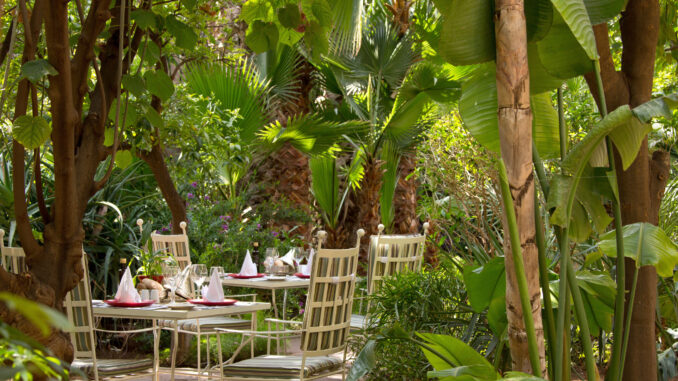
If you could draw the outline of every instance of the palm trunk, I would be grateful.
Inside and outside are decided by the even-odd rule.
[[[522,0],[496,0],[495,15],[498,109],[498,117],[502,156],[507,168],[509,185],[516,213],[521,247],[523,251],[525,272],[539,350],[541,373],[545,375],[545,354],[540,299],[538,255],[535,238],[536,233],[534,218],[534,183],[532,167],[532,115],[529,96],[529,74],[527,56],[526,26]],[[504,242],[506,269],[506,300],[508,324],[508,334],[513,370],[532,374],[527,338],[513,261],[508,238]],[[509,232],[505,225],[504,231]]]
[[[621,70],[617,71],[611,54],[607,27],[604,23],[594,27],[598,51],[600,55],[601,76],[605,93],[607,109],[612,110],[626,104],[635,107],[651,99],[655,59],[655,53],[658,37],[660,8],[657,0],[630,0],[620,20],[620,26],[623,45]],[[623,225],[639,222],[648,222],[657,225],[659,208],[668,177],[668,153],[656,152],[650,157],[646,138],[635,160],[627,170],[623,170],[617,154],[615,154],[622,220]],[[626,355],[623,377],[624,381],[639,380],[652,381],[656,380],[656,372],[647,370],[657,368],[655,320],[657,296],[657,275],[654,267],[646,266],[639,270],[635,299],[630,326],[628,349]],[[586,78],[594,98],[599,104],[594,75],[588,74]],[[631,275],[635,272],[636,266],[634,261],[626,258],[626,273]],[[631,286],[632,276],[627,275],[625,288],[629,293]],[[629,296],[627,293],[627,310]]]
[[[417,233],[419,230],[419,220],[417,216],[417,192],[418,182],[414,174],[416,167],[416,157],[413,153],[403,154],[400,160],[398,168],[399,178],[395,190],[393,205],[395,211],[393,229],[396,234],[404,234]]]
[[[380,211],[379,207],[380,191],[383,181],[383,163],[373,158],[369,157],[366,161],[364,168],[364,176],[359,189],[350,193],[351,203],[347,210],[347,218],[354,218],[355,224],[347,224],[348,230],[342,247],[350,247],[354,244],[353,239],[353,234],[348,234],[348,232],[353,232],[359,228],[364,229],[366,233],[361,240],[359,258],[359,262],[366,266],[368,262],[368,256],[369,236],[378,234],[378,226],[380,223]]]

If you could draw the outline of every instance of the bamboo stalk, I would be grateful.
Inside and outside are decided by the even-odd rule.
[[[498,165],[502,196],[509,230],[511,249],[516,277],[518,285],[523,316],[528,343],[529,355],[533,374],[538,377],[542,377],[541,370],[541,365],[536,335],[528,289],[518,228],[511,192],[509,186],[508,177],[503,160],[499,159]]]
[[[546,252],[546,246],[544,232],[542,228],[544,225],[541,217],[538,196],[536,191],[534,200],[535,204],[535,214],[536,240],[538,251],[540,283],[541,283],[544,308],[544,315],[547,339],[548,346],[546,350],[546,354],[549,361],[549,365],[553,364],[554,356],[553,352],[555,343],[557,344],[553,308],[551,301],[551,294],[549,286],[548,271]],[[550,377],[553,378],[553,368],[549,366],[548,369]]]

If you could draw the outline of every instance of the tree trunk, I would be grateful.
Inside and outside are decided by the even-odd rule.
[[[597,46],[600,56],[600,63],[607,108],[611,111],[625,104],[634,107],[650,100],[654,73],[655,53],[658,38],[660,6],[657,0],[630,0],[620,20],[620,26],[623,45],[621,71],[616,71],[610,48],[607,26],[603,23],[594,27]],[[648,150],[647,139],[645,139],[635,160],[627,170],[623,170],[618,155],[615,155],[622,219],[624,225],[639,222],[648,222],[658,225],[659,208],[668,177],[669,166],[667,153],[655,152],[651,159]],[[656,380],[656,372],[647,370],[657,368],[655,321],[655,316],[657,297],[657,275],[654,267],[646,266],[640,269],[629,334],[629,342],[623,377],[625,381],[637,380],[652,381]],[[630,291],[631,282],[636,268],[634,260],[626,259],[626,291]],[[595,77],[590,73],[586,78],[592,93],[599,104]]]
[[[417,216],[417,194],[418,182],[414,174],[416,167],[416,156],[412,153],[407,153],[401,156],[398,168],[399,177],[397,182],[393,201],[394,215],[393,231],[397,234],[410,234],[419,232],[419,220]]]
[[[543,330],[541,314],[538,259],[535,241],[534,206],[534,185],[531,150],[532,140],[532,115],[529,96],[529,74],[527,56],[526,26],[523,0],[496,0],[495,7],[496,60],[497,64],[496,74],[498,99],[498,116],[501,147],[501,153],[507,168],[509,183],[515,208],[528,285],[529,296],[539,348],[541,367],[540,372],[545,375],[545,359]],[[508,334],[513,370],[532,374],[532,368],[529,358],[529,351],[520,299],[509,241],[506,237],[504,241],[506,272],[506,300],[508,324]],[[504,231],[509,232],[505,225]]]

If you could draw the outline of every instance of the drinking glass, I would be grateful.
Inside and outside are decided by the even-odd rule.
[[[178,266],[168,265],[164,267],[163,272],[164,277],[163,279],[166,284],[170,289],[171,295],[170,293],[170,298],[171,304],[175,304],[175,292],[178,284],[177,284],[180,271]]]
[[[272,266],[274,265],[275,261],[279,258],[277,249],[275,248],[267,248],[266,251],[266,258],[264,262],[264,265],[266,273],[270,274]]]
[[[296,263],[297,269],[301,263],[303,259],[305,254],[303,248],[299,247],[295,247],[297,248],[294,248],[294,259]]]
[[[202,285],[205,281],[207,277],[208,273],[207,268],[204,264],[192,264],[190,272],[191,280],[195,283],[196,287],[196,291],[195,292],[197,298],[200,294]]]
[[[214,266],[210,268],[210,278],[215,272],[219,275],[216,275],[220,278],[224,276],[225,274],[224,270],[222,266]]]

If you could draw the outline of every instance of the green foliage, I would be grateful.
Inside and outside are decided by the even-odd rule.
[[[475,265],[469,265],[464,268],[463,274],[470,304],[474,311],[478,313],[488,309],[487,316],[489,324],[495,334],[499,336],[503,334],[507,324],[506,307],[506,280],[504,262],[504,257],[496,257],[481,266]]]
[[[19,117],[14,121],[14,125],[12,130],[12,134],[15,139],[27,148],[32,149],[38,148],[44,144],[49,139],[51,132],[51,127],[47,121],[41,116],[32,116],[24,115]]]
[[[425,271],[421,273],[402,273],[386,280],[377,293],[368,297],[373,308],[368,317],[368,328],[365,332],[366,337],[359,335],[353,336],[351,346],[358,349],[370,339],[378,339],[379,343],[375,348],[375,366],[369,375],[370,379],[390,379],[394,377],[409,379],[424,379],[430,367],[423,353],[419,352],[415,343],[399,338],[390,338],[381,329],[385,327],[399,327],[402,332],[400,336],[408,337],[415,332],[426,332],[451,335],[461,338],[480,350],[485,350],[492,339],[492,335],[481,322],[483,318],[471,311],[468,305],[460,274],[452,268],[441,267],[435,271]],[[409,353],[408,361],[402,361],[402,353]]]
[[[38,60],[29,61],[23,64],[21,68],[21,78],[26,78],[33,83],[37,83],[44,77],[48,75],[54,76],[58,74],[56,70],[47,60],[41,59],[36,59]]]
[[[0,370],[0,378],[16,380],[32,380],[41,376],[56,379],[69,379],[70,371],[70,365],[54,356],[51,352],[36,341],[17,329],[4,322],[0,322],[0,362],[3,366]],[[46,336],[50,333],[52,327],[58,329],[67,329],[71,326],[65,316],[56,311],[45,306],[7,292],[0,292],[0,300],[10,312],[22,315],[36,327]]]
[[[666,235],[662,229],[649,223],[636,223],[623,226],[624,246],[624,250],[625,256],[634,260],[638,267],[650,265],[656,267],[658,275],[665,277],[669,277],[673,275],[673,270],[678,262],[678,248]],[[601,236],[599,247],[604,254],[611,257],[616,257],[616,248],[615,231],[611,231]]]

